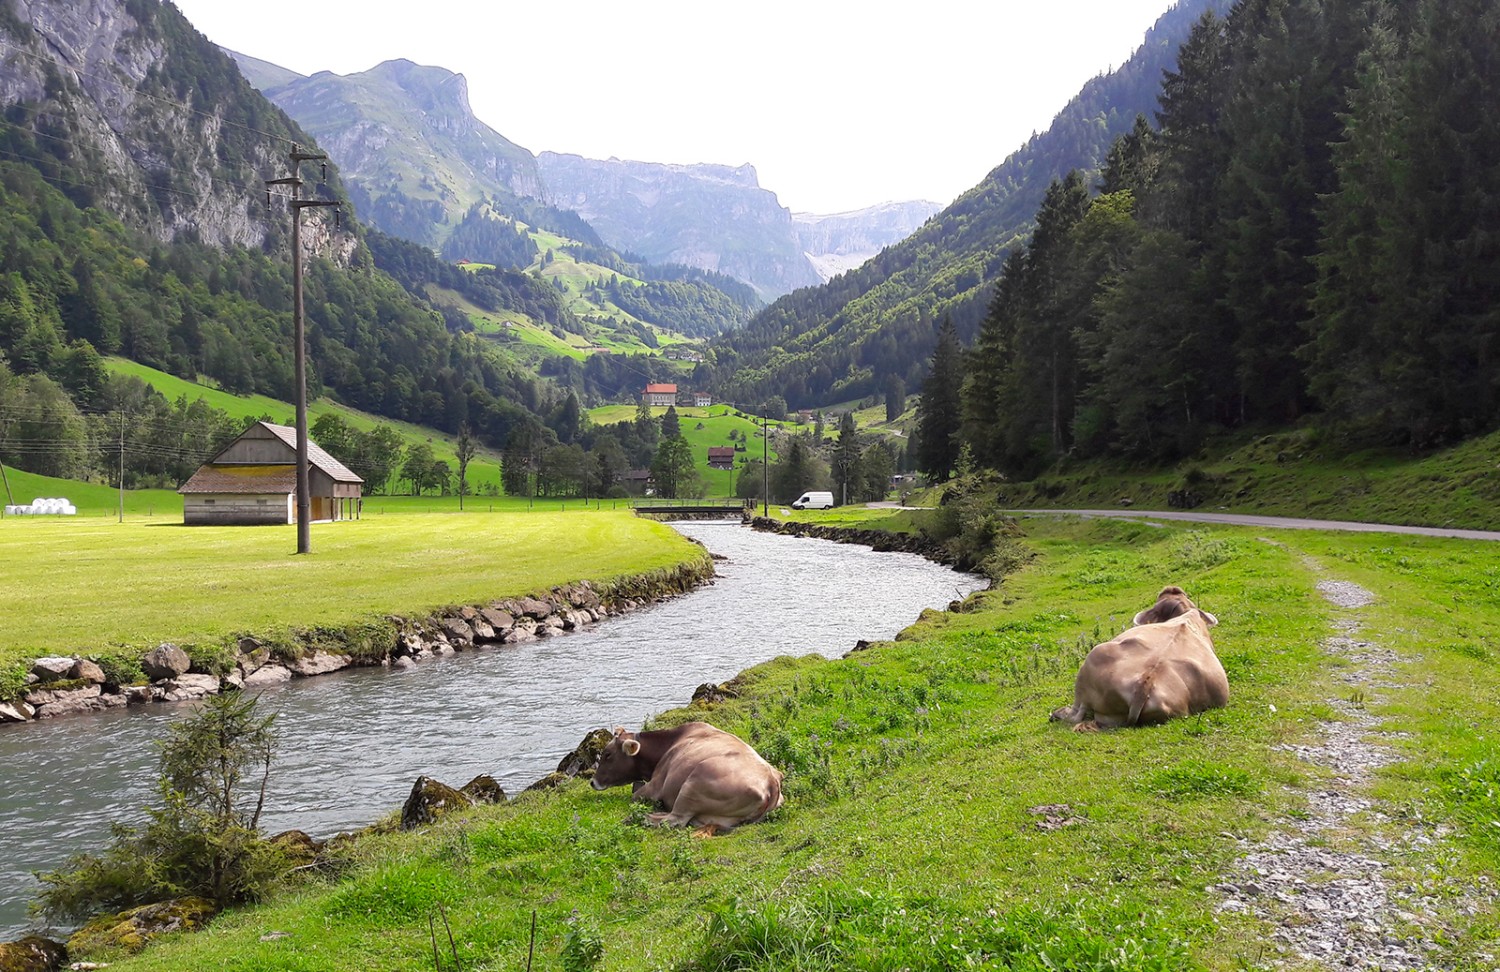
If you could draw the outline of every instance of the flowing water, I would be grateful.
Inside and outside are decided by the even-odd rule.
[[[638,726],[651,714],[686,703],[699,683],[724,681],[747,667],[781,655],[842,655],[859,639],[888,639],[928,607],[939,607],[982,586],[982,581],[907,554],[877,553],[866,547],[759,533],[734,524],[680,523],[678,529],[723,556],[714,585],[574,634],[427,660],[407,670],[356,669],[293,682],[262,692],[260,709],[277,713],[279,744],[262,824],[267,833],[296,828],[320,837],[366,824],[400,806],[417,776],[427,775],[456,787],[485,772],[513,794],[548,773],[593,726]],[[156,799],[157,737],[188,709],[181,705],[153,705],[0,728],[0,942],[17,937],[26,927],[25,903],[39,890],[31,872],[59,866],[71,854],[107,845],[110,821],[136,822]]]

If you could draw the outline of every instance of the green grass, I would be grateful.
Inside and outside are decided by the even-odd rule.
[[[325,624],[342,624],[390,614],[416,615],[450,604],[478,603],[582,579],[603,580],[685,562],[699,549],[665,526],[639,519],[626,510],[560,508],[525,513],[523,499],[501,513],[383,515],[367,501],[362,520],[312,526],[312,554],[296,556],[295,527],[185,527],[177,523],[9,517],[0,526],[0,652],[0,669],[46,654],[117,645],[151,645],[161,641],[212,642],[239,631],[266,632]]]
[[[1500,937],[1493,901],[1482,897],[1473,916],[1453,907],[1455,896],[1500,868],[1500,827],[1494,827],[1500,681],[1491,661],[1500,624],[1500,544],[1263,530],[1149,528],[1135,523],[1028,522],[1037,560],[959,613],[931,613],[898,637],[842,660],[777,658],[744,675],[741,698],[711,708],[665,712],[658,726],[701,717],[743,735],[786,773],[787,805],[768,821],[710,841],[639,827],[624,788],[599,794],[581,783],[468,813],[425,831],[363,839],[340,876],[303,883],[270,904],[221,916],[206,933],[174,940],[116,970],[432,969],[428,920],[444,909],[465,970],[525,968],[532,911],[537,912],[536,969],[558,969],[589,940],[603,946],[598,969],[957,969],[964,968],[1168,970],[1264,968],[1274,955],[1269,926],[1249,916],[1216,912],[1212,885],[1226,879],[1245,846],[1304,810],[1304,795],[1321,777],[1282,745],[1303,740],[1349,690],[1318,645],[1340,613],[1314,591],[1322,578],[1354,579],[1380,595],[1361,635],[1400,652],[1409,684],[1367,704],[1410,736],[1391,739],[1406,761],[1378,774],[1382,817],[1360,823],[1390,833],[1421,826],[1431,843],[1396,842],[1386,877],[1434,895],[1448,922],[1430,959],[1440,966],[1475,967]],[[1091,645],[1121,629],[1164,582],[1180,582],[1221,621],[1214,638],[1233,687],[1229,708],[1155,728],[1087,736],[1046,721],[1049,710],[1068,701],[1078,663]],[[1038,807],[1059,804],[1072,825],[1042,830]],[[1486,651],[1485,661],[1446,646],[1471,642]]]
[[[1351,454],[1330,438],[1306,430],[1211,445],[1200,457],[1171,469],[1144,469],[1099,462],[1063,464],[1031,482],[1018,483],[1005,489],[1003,502],[1019,507],[1119,507],[1126,497],[1139,509],[1166,509],[1168,492],[1186,488],[1199,495],[1204,510],[1479,529],[1500,529],[1500,432],[1475,438],[1455,447],[1419,457],[1397,450],[1368,450]]]
[[[69,499],[77,508],[79,517],[117,517],[120,511],[121,494],[118,489],[110,486],[44,476],[6,467],[5,475],[16,504],[29,504],[33,499],[45,497],[61,497]],[[126,490],[123,495],[125,518],[133,520],[140,517],[180,522],[183,509],[182,497],[173,490],[153,489],[149,490]],[[6,518],[2,523],[20,522],[21,518]],[[44,517],[39,519],[53,521],[64,518]]]
[[[260,395],[241,396],[228,393],[212,386],[189,381],[123,358],[111,357],[106,359],[106,366],[114,373],[137,377],[172,401],[184,397],[189,401],[200,400],[239,419],[256,418],[267,415],[277,424],[292,425],[295,418],[295,405]],[[407,446],[424,443],[431,445],[436,460],[447,461],[455,474],[457,470],[456,441],[451,437],[422,426],[374,415],[318,398],[307,405],[309,426],[326,413],[336,414],[356,430],[367,431],[379,425],[389,426],[398,432]],[[499,456],[489,450],[482,450],[469,464],[467,473],[471,491],[489,483],[498,488],[500,481]]]
[[[704,479],[708,497],[732,497],[735,492],[735,484],[744,460],[762,458],[762,442],[758,435],[760,425],[758,421],[739,417],[730,406],[716,405],[707,408],[677,407],[682,435],[690,447],[700,475]],[[746,451],[737,453],[734,470],[709,469],[707,448],[735,445],[728,437],[731,430],[745,433]],[[635,405],[615,405],[589,409],[589,417],[595,424],[613,424],[634,419],[636,411]],[[659,417],[667,412],[665,406],[652,409],[654,415]],[[774,463],[778,458],[777,450],[769,448],[769,458]],[[795,429],[795,423],[776,423],[772,426]]]

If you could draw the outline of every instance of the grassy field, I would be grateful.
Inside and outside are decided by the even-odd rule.
[[[387,614],[418,614],[451,604],[478,603],[581,579],[602,580],[684,562],[699,549],[662,524],[641,520],[626,510],[551,507],[526,513],[523,499],[500,513],[382,515],[367,502],[362,520],[312,526],[312,555],[296,557],[295,527],[184,527],[177,523],[58,518],[8,518],[0,534],[0,667],[48,654],[123,645],[150,646],[160,642],[212,642],[236,632],[267,632],[325,624],[347,623]]]
[[[260,395],[242,396],[231,394],[210,386],[192,382],[123,358],[113,357],[105,359],[111,372],[138,377],[172,401],[185,396],[189,402],[198,399],[237,418],[259,418],[268,414],[276,424],[292,425],[295,418],[295,405]],[[453,438],[414,424],[372,415],[358,410],[320,399],[308,403],[309,426],[325,413],[336,414],[353,428],[368,431],[378,425],[386,425],[398,431],[407,446],[424,443],[431,445],[436,460],[447,461],[456,474],[456,443]],[[471,489],[476,490],[486,484],[500,485],[499,455],[487,450],[482,450],[471,462],[467,473]]]
[[[732,497],[736,481],[743,460],[762,458],[762,443],[758,435],[760,423],[737,415],[730,406],[716,405],[705,408],[677,407],[682,435],[692,449],[692,454],[706,485],[708,497]],[[730,431],[739,431],[746,436],[746,451],[736,454],[735,470],[711,470],[707,464],[707,449],[711,446],[730,446],[734,444],[728,437]],[[636,405],[614,405],[589,410],[590,419],[597,424],[612,424],[635,419]],[[794,423],[772,422],[773,427],[792,429],[800,428]],[[778,459],[776,448],[769,448],[769,456],[773,463]],[[665,406],[652,409],[658,417],[666,412]]]
[[[1424,840],[1392,840],[1386,880],[1431,896],[1447,921],[1429,958],[1440,967],[1479,968],[1500,937],[1492,896],[1468,913],[1458,899],[1500,868],[1495,792],[1500,685],[1494,662],[1500,619],[1500,545],[1422,538],[1028,521],[1033,562],[960,613],[929,613],[899,637],[842,660],[779,658],[745,674],[739,700],[661,715],[659,725],[700,717],[742,734],[786,772],[787,804],[768,821],[710,841],[642,828],[623,788],[600,794],[580,784],[472,812],[425,831],[370,838],[355,846],[342,876],[300,885],[269,904],[221,916],[207,932],[171,941],[116,970],[425,970],[435,967],[428,923],[443,908],[463,970],[527,968],[530,916],[537,915],[535,968],[816,970],[985,968],[1160,970],[1265,968],[1277,954],[1267,923],[1216,909],[1217,891],[1247,847],[1277,828],[1294,829],[1323,776],[1288,750],[1335,713],[1328,700],[1352,698],[1339,664],[1318,648],[1340,611],[1314,591],[1320,579],[1352,579],[1378,595],[1360,635],[1397,652],[1403,685],[1359,702],[1386,719],[1402,761],[1378,774],[1379,809],[1332,842],[1415,830]],[[1073,674],[1089,646],[1121,628],[1167,582],[1180,582],[1222,621],[1214,637],[1234,690],[1229,708],[1152,729],[1085,736],[1047,722],[1048,711],[1071,700]]]
[[[1397,450],[1370,450],[1351,454],[1309,432],[1293,432],[1211,446],[1198,458],[1168,470],[1151,470],[1105,463],[1065,463],[1033,481],[1016,484],[1003,490],[1002,502],[1020,508],[1118,508],[1124,498],[1140,509],[1167,509],[1169,492],[1183,489],[1196,495],[1205,510],[1477,529],[1500,529],[1500,433],[1474,438],[1454,448],[1419,456]]]

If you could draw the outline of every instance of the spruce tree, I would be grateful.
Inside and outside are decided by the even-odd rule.
[[[962,379],[961,353],[956,330],[950,318],[945,316],[940,329],[928,376],[924,382],[919,413],[919,444],[918,467],[935,481],[945,481],[951,476],[957,457],[961,414],[960,391]]]

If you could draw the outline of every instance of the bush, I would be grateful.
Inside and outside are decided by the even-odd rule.
[[[75,854],[62,869],[40,875],[44,888],[34,909],[53,919],[74,919],[190,895],[208,898],[219,907],[260,899],[286,866],[285,852],[259,835],[260,793],[274,751],[273,716],[259,717],[255,699],[228,692],[208,697],[194,714],[172,724],[162,745],[158,788],[163,805],[148,810],[148,822],[141,828],[114,825],[111,844],[100,854]]]

